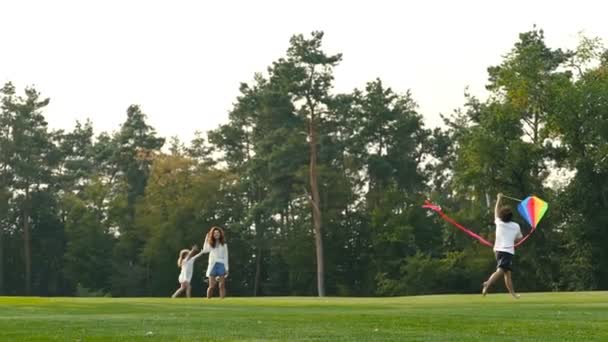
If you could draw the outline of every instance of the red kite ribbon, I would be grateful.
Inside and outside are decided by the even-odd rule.
[[[481,243],[486,246],[493,247],[493,244],[474,232],[461,225],[448,216],[442,211],[440,206],[434,204],[427,200],[425,200],[425,205],[423,205],[423,209],[424,208],[430,209],[436,212],[445,220],[458,228],[464,232],[468,235],[476,239]]]
[[[436,212],[445,220],[464,232],[471,237],[477,240],[482,244],[489,247],[493,247],[493,243],[485,239],[481,236],[463,226],[448,216],[444,213],[439,205],[434,204],[427,200],[425,200],[425,204],[421,207],[432,210]],[[532,227],[529,233],[514,245],[514,247],[517,247],[527,240],[534,231],[536,227]]]

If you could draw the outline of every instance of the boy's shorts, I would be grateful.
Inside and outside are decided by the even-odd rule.
[[[512,271],[512,264],[513,254],[506,252],[500,251],[498,251],[494,254],[496,255],[497,267],[502,269],[505,271]]]

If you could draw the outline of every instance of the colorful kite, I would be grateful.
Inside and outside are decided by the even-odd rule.
[[[538,224],[548,208],[548,204],[536,196],[530,196],[523,200],[519,200],[508,196],[502,196],[519,201],[518,211],[525,220],[529,223],[532,228],[525,237],[524,237],[513,246],[517,247],[523,243],[536,229],[537,224]],[[426,199],[423,208],[432,210],[436,212],[445,220],[486,246],[493,247],[493,243],[485,239],[481,236],[461,225],[445,214],[442,210],[440,206],[434,204],[427,200]]]
[[[548,204],[539,198],[535,196],[530,196],[520,202],[518,206],[518,210],[520,214],[530,225],[534,230],[541,219],[547,210]]]

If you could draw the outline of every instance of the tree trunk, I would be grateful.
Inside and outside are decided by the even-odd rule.
[[[262,244],[264,240],[263,228],[262,225],[259,212],[256,212],[254,220],[256,235],[255,239],[256,241],[256,267],[254,283],[254,296],[258,296],[258,291],[260,288],[261,268],[262,260]],[[261,195],[258,187],[257,196],[258,203],[261,202]]]
[[[31,241],[30,232],[30,215],[29,184],[27,184],[25,188],[25,195],[23,211],[23,225],[24,247],[25,273],[25,294],[30,296],[31,292],[31,246],[30,239]]]
[[[324,256],[323,249],[322,226],[320,206],[320,199],[318,185],[317,158],[317,136],[315,124],[315,115],[314,110],[311,110],[311,117],[309,122],[310,152],[310,167],[309,171],[310,175],[311,199],[311,203],[314,227],[315,243],[316,249],[318,296],[323,298],[325,295],[324,280]]]
[[[0,295],[4,295],[4,257],[3,259],[4,251],[3,247],[4,245],[4,239],[3,228],[4,227],[0,226]]]
[[[0,295],[5,295],[4,288],[4,228],[1,222],[8,218],[9,206],[9,196],[7,176],[7,164],[4,164],[2,174],[2,187],[0,191],[0,256]]]
[[[254,284],[254,291],[253,295],[254,297],[258,296],[258,291],[260,287],[261,271],[262,247],[258,247],[256,253],[256,268]]]
[[[541,142],[539,141],[540,139],[540,116],[541,110],[542,109],[538,108],[534,111],[533,132],[533,142],[534,146],[539,146]],[[533,174],[534,180],[538,180],[539,178],[542,161],[541,159],[534,167],[533,172]]]

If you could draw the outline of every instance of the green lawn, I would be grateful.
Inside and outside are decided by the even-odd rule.
[[[0,341],[96,341],[100,340],[143,341],[259,340],[348,341],[392,340],[403,341],[608,341],[608,292],[580,292],[576,293],[524,293],[519,301],[504,294],[491,294],[484,298],[479,295],[446,295],[388,298],[310,298],[292,297],[270,298],[228,298],[224,300],[135,298],[124,299],[106,298],[64,298],[0,297]]]

